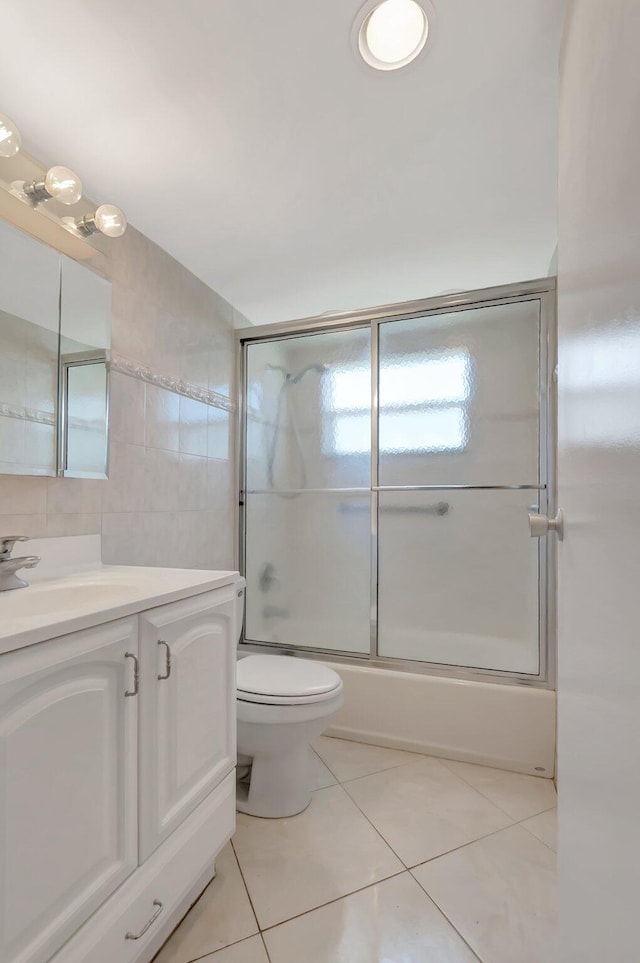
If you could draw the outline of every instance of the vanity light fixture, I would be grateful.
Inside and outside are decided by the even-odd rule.
[[[83,190],[81,181],[77,174],[65,166],[54,166],[48,170],[43,181],[34,181],[29,184],[25,183],[22,188],[23,193],[35,204],[52,198],[66,205],[71,205],[76,203],[81,199]]]
[[[0,113],[0,157],[5,158],[9,158],[15,156],[21,148],[22,143],[20,134],[16,126],[11,119]]]
[[[361,10],[356,21],[358,49],[365,62],[375,69],[385,71],[397,70],[409,64],[418,56],[426,44],[429,33],[429,20],[423,5],[415,0],[369,0]]]
[[[91,215],[86,215],[79,220],[73,221],[72,228],[83,236],[87,237],[95,233],[99,232],[108,237],[115,238],[120,237],[125,233],[127,226],[127,220],[125,215],[117,206],[110,204],[103,204]],[[66,223],[72,220],[64,218]]]

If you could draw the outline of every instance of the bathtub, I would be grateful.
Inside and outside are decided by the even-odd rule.
[[[326,661],[342,678],[345,689],[345,702],[326,734],[371,744],[406,750],[552,778],[555,770],[556,697],[555,691],[524,686],[464,680]]]

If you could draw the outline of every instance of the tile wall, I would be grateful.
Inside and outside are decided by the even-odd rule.
[[[110,471],[106,481],[0,475],[0,534],[24,534],[34,537],[102,533],[104,562],[112,563],[224,568],[235,567],[236,533],[234,422],[235,392],[234,325],[246,323],[233,307],[142,234],[130,228],[125,236],[112,245],[113,320],[112,347],[117,357],[134,363],[129,369],[141,369],[136,377],[117,369],[112,371],[111,396]],[[209,402],[186,396],[184,388],[164,386],[169,382],[185,382],[192,394],[203,388]]]

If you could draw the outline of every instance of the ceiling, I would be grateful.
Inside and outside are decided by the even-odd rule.
[[[382,73],[367,67],[354,52],[350,31],[362,0],[55,0],[7,0],[3,5],[3,42],[0,60],[0,109],[19,124],[26,149],[48,163],[64,163],[79,171],[89,196],[121,205],[131,222],[257,323],[357,308],[546,275],[556,244],[557,64],[564,3],[555,0],[435,0],[432,34],[422,55],[406,69]]]

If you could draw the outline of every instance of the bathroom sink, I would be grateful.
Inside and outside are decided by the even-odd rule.
[[[112,566],[99,563],[63,574],[51,574],[51,570],[21,570],[18,574],[27,578],[28,587],[0,592],[0,654],[22,646],[50,639],[114,619],[131,616],[151,608],[217,588],[234,581],[237,576],[235,572],[128,566]],[[43,555],[48,546],[43,544],[35,554]]]
[[[12,615],[25,611],[31,616],[52,615],[60,611],[65,612],[74,609],[92,607],[103,609],[115,603],[119,604],[127,594],[127,587],[126,583],[108,582],[102,584],[96,581],[61,585],[57,579],[55,582],[37,583],[25,589],[19,589],[4,593],[0,599],[0,615]],[[135,590],[129,585],[129,595],[134,594]],[[16,596],[24,594],[21,599]]]

